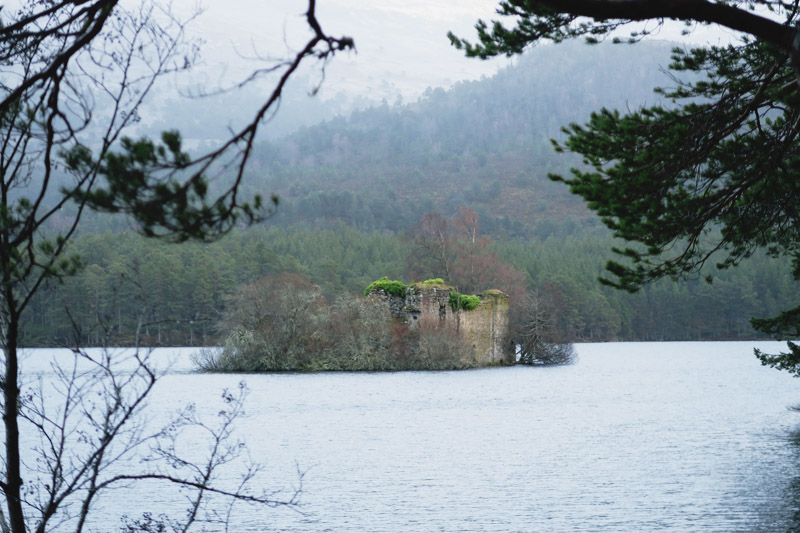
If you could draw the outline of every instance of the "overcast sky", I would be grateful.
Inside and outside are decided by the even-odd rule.
[[[428,87],[448,86],[457,81],[493,74],[506,60],[481,61],[467,59],[449,44],[446,34],[449,29],[460,35],[474,36],[473,24],[480,18],[492,17],[496,4],[495,0],[473,0],[447,1],[404,0],[400,2],[384,0],[319,0],[318,17],[324,30],[334,36],[348,35],[355,38],[357,53],[338,55],[328,68],[323,95],[342,91],[370,96],[375,99],[392,98],[401,93],[406,100],[415,98]],[[204,54],[208,67],[218,76],[233,78],[244,73],[251,64],[236,57],[236,53],[251,55],[256,51],[263,55],[286,56],[288,50],[299,48],[307,36],[303,15],[306,5],[305,0],[272,0],[265,2],[258,0],[205,0],[205,12],[192,24],[192,34],[207,40]]]
[[[446,37],[447,31],[452,30],[458,35],[474,39],[476,20],[495,18],[496,0],[318,0],[318,17],[324,30],[334,36],[347,35],[355,38],[357,53],[338,55],[329,67],[322,95],[324,99],[342,91],[350,95],[365,95],[376,100],[383,98],[392,101],[400,93],[406,101],[413,100],[428,87],[447,87],[460,80],[470,80],[494,73],[509,61],[503,58],[486,61],[467,59],[450,45]],[[287,51],[300,47],[308,35],[303,15],[307,5],[305,0],[203,0],[204,13],[192,24],[192,34],[208,41],[204,53],[210,77],[225,81],[246,73],[252,65],[235,54],[252,55],[256,53],[286,58]],[[725,32],[702,30],[693,39],[718,42],[728,38]],[[660,39],[679,39],[679,28],[675,26],[658,34]]]

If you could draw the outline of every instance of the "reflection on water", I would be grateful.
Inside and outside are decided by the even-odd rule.
[[[760,366],[752,353],[753,343],[578,344],[579,363],[568,367],[540,368],[515,367],[456,372],[247,375],[249,416],[241,429],[255,459],[265,464],[271,487],[291,487],[296,481],[296,465],[306,470],[302,514],[278,509],[267,514],[237,516],[236,531],[721,531],[800,531],[800,414],[785,408],[800,401],[799,383],[787,374]],[[152,403],[154,420],[175,407],[193,400],[202,411],[205,398],[214,399],[223,387],[233,387],[243,376],[187,374],[173,371],[157,386]],[[186,370],[185,353],[180,353],[172,368]],[[132,514],[136,497],[130,497],[124,510]],[[152,497],[144,493],[140,498],[152,507]],[[776,344],[760,343],[761,348],[774,349]]]
[[[787,522],[785,531],[800,531],[800,475],[791,480],[788,486],[784,497],[787,506],[790,506],[795,510],[791,517]]]
[[[800,531],[800,473],[793,476],[789,477],[789,481],[786,485],[783,500],[788,508],[793,510],[791,517],[787,522],[786,527],[786,531]],[[800,462],[800,429],[795,429],[789,433],[787,441],[790,443],[792,462],[796,469]],[[796,410],[793,406],[792,410]]]

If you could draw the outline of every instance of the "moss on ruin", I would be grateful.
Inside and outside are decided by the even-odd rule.
[[[408,287],[440,287],[450,290],[449,301],[450,308],[455,312],[461,309],[466,311],[470,311],[476,309],[480,303],[481,297],[477,295],[469,295],[458,293],[441,278],[435,278],[408,285],[400,281],[387,279],[389,278],[385,276],[369,284],[364,291],[365,296],[375,290],[381,290],[388,295],[399,297],[405,297]]]
[[[449,298],[449,305],[455,313],[459,308],[466,311],[474,310],[480,303],[480,297],[476,295],[466,295],[451,290]]]
[[[400,281],[394,280],[390,280],[385,276],[369,284],[364,291],[365,296],[374,290],[383,290],[386,294],[401,297],[405,296],[406,292],[408,286]]]

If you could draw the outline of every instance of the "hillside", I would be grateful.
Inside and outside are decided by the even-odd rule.
[[[458,84],[449,90],[429,89],[418,102],[374,107],[305,128],[280,141],[261,143],[250,166],[253,192],[277,192],[284,203],[275,222],[290,223],[308,219],[339,220],[366,229],[402,230],[417,221],[421,213],[434,209],[450,215],[461,205],[468,205],[480,213],[485,229],[496,234],[518,235],[547,234],[549,227],[570,218],[583,222],[592,217],[579,200],[571,196],[564,186],[547,180],[547,173],[565,173],[578,162],[573,156],[555,154],[549,139],[559,136],[562,125],[587,120],[591,112],[602,107],[623,108],[656,103],[652,88],[673,83],[662,70],[669,62],[670,43],[652,42],[634,46],[569,44],[536,48],[490,78]]]

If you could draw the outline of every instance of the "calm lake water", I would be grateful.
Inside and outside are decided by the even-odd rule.
[[[154,356],[173,363],[154,390],[149,413],[154,424],[188,401],[213,417],[220,391],[244,380],[250,390],[246,417],[239,426],[254,460],[264,464],[267,487],[290,489],[298,483],[298,469],[305,472],[300,512],[282,508],[236,516],[234,531],[730,531],[800,531],[800,414],[786,409],[800,402],[800,382],[785,373],[760,366],[751,349],[780,350],[782,343],[717,342],[713,343],[620,343],[575,345],[580,358],[573,366],[546,368],[517,367],[448,372],[357,373],[257,375],[204,375],[190,373],[189,349],[159,350]],[[104,501],[104,517],[172,507],[178,504],[166,496],[146,491]],[[45,356],[53,351],[33,350],[25,362],[26,370],[48,372]],[[109,531],[109,524],[100,522],[95,529]]]

